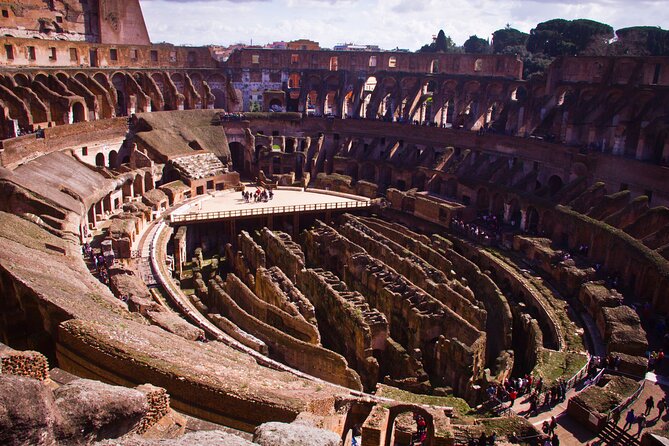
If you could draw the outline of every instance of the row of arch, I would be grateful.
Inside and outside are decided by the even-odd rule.
[[[125,116],[141,112],[212,108],[225,108],[228,102],[226,77],[217,72],[199,71],[192,72],[142,71],[129,72],[123,71],[106,72],[100,71],[84,71],[68,72],[60,70],[14,73],[0,73],[0,104],[3,110],[2,118],[5,137],[10,137],[42,127]]]
[[[308,114],[339,116],[345,118],[359,118],[382,119],[390,121],[408,121],[440,126],[457,126],[475,130],[500,118],[506,104],[523,101],[527,96],[526,85],[522,82],[488,78],[479,79],[465,78],[442,75],[430,75],[420,76],[382,72],[361,78],[349,79],[344,73],[332,73],[328,75],[310,72],[291,72],[288,76],[287,86],[288,90],[287,109]]]

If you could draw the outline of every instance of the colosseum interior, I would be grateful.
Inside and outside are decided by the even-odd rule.
[[[664,319],[669,309],[669,57],[560,57],[540,80],[522,80],[522,62],[514,56],[241,48],[221,63],[208,48],[150,44],[138,0],[53,1],[23,0],[0,4],[3,15],[0,60],[0,370],[0,444],[81,444],[108,439],[106,444],[274,444],[271,435],[303,435],[303,444],[351,444],[353,436],[362,446],[463,444],[495,431],[499,444],[537,444],[543,420],[560,413],[596,437],[639,392],[647,397],[648,350],[661,349]],[[265,112],[250,112],[250,89],[265,91],[258,98]],[[425,435],[415,442],[416,419],[425,420]],[[510,384],[520,388],[517,405],[510,407]]]

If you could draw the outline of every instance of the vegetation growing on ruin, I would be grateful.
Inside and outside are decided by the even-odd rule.
[[[452,407],[454,410],[454,414],[457,418],[466,419],[470,418],[475,412],[464,399],[453,396],[440,396],[417,394],[382,384],[377,384],[377,396],[383,397],[406,403],[427,405],[439,407]]]
[[[587,19],[568,20],[556,18],[538,24],[528,34],[508,25],[493,32],[492,43],[473,34],[462,46],[457,46],[442,29],[431,44],[427,44],[420,48],[417,52],[438,53],[502,54],[516,54],[524,63],[523,78],[528,79],[542,74],[556,57],[565,56],[669,56],[669,31],[658,27],[642,26],[625,28],[615,31],[610,25]]]

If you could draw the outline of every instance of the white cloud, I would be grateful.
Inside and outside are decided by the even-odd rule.
[[[318,41],[325,47],[344,42],[377,44],[384,48],[408,48],[414,50],[428,42],[441,28],[460,45],[472,34],[485,38],[507,24],[527,32],[538,23],[555,18],[587,18],[609,24],[615,29],[638,25],[661,26],[669,23],[669,10],[662,1],[640,0],[633,4],[627,0],[561,0],[392,0],[140,0],[152,41],[165,41],[177,44],[229,44],[240,42],[262,44],[275,41],[307,38]]]

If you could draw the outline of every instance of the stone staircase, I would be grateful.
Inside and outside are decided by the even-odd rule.
[[[640,446],[641,444],[638,437],[631,435],[630,432],[637,432],[637,426],[635,423],[629,431],[625,431],[616,424],[615,421],[610,421],[600,432],[598,437],[600,440],[602,445],[608,445],[612,446],[616,445],[625,446]]]

